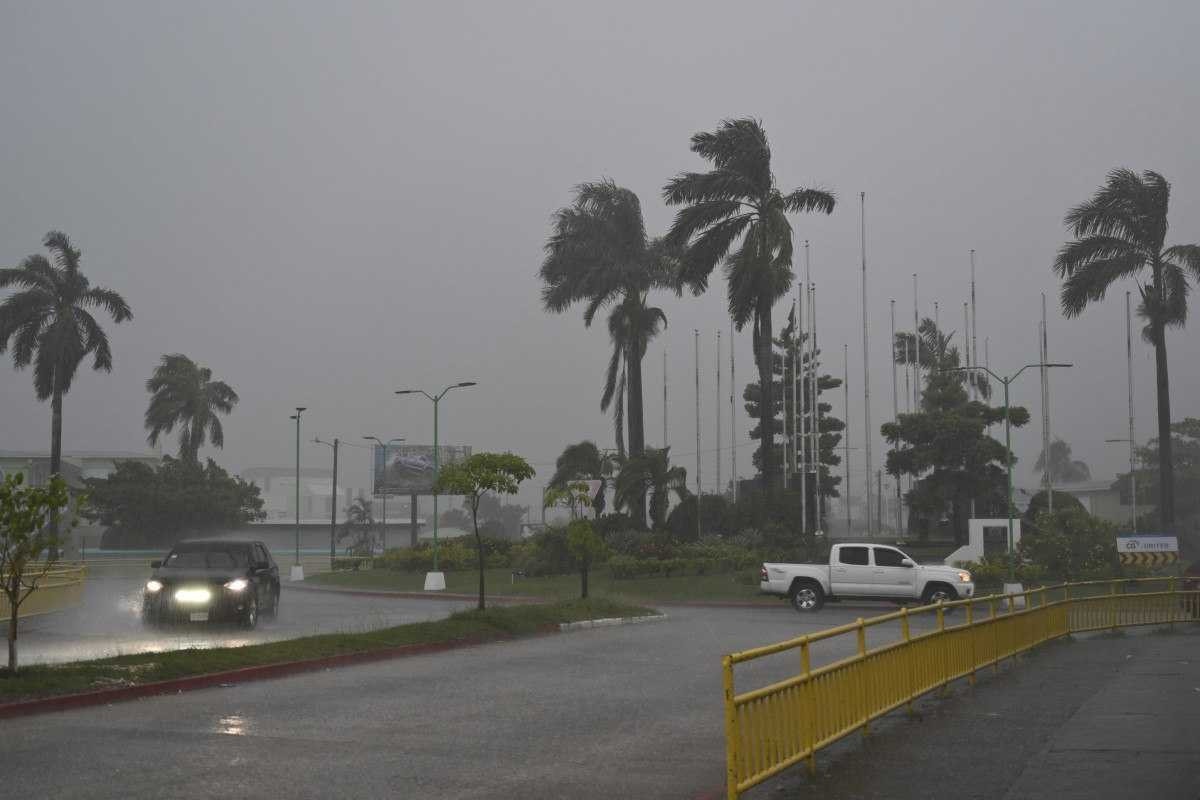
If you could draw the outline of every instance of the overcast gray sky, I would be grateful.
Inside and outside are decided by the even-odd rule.
[[[959,330],[968,287],[968,250],[978,250],[979,348],[989,336],[992,368],[1008,371],[1035,359],[1039,292],[1051,293],[1051,356],[1077,366],[1054,375],[1053,427],[1102,478],[1122,467],[1124,450],[1102,440],[1125,433],[1124,316],[1121,292],[1073,322],[1059,317],[1051,261],[1064,236],[1062,213],[1091,194],[1112,166],[1159,170],[1173,182],[1170,242],[1200,242],[1200,51],[1194,45],[1200,10],[1196,3],[644,3],[37,3],[0,1],[0,263],[17,264],[52,229],[63,229],[80,245],[92,281],[122,291],[135,312],[133,323],[110,327],[115,358],[113,374],[82,373],[65,403],[65,449],[144,448],[145,381],[161,353],[182,352],[209,366],[242,395],[216,459],[232,469],[292,462],[292,406],[306,405],[303,437],[380,435],[430,441],[433,417],[427,401],[392,396],[395,388],[480,381],[443,402],[442,441],[522,453],[547,477],[563,445],[588,437],[611,447],[611,423],[597,408],[608,343],[604,326],[585,331],[578,312],[549,316],[540,309],[537,273],[551,216],[578,182],[608,176],[640,194],[651,232],[663,232],[671,218],[658,193],[670,175],[704,166],[688,149],[688,136],[731,116],[756,115],[768,130],[781,186],[822,184],[840,195],[832,217],[795,218],[796,240],[810,239],[825,363],[842,372],[841,343],[850,343],[852,444],[863,441],[858,192],[866,191],[874,426],[891,416],[888,299],[912,320],[911,273],[919,272],[923,316],[940,301],[944,327]],[[714,448],[714,337],[727,328],[723,282],[701,298],[659,297],[671,323],[645,363],[648,442],[661,443],[661,349],[670,352],[670,445],[691,474],[695,465],[692,329],[701,329],[703,449]],[[50,408],[34,399],[31,374],[0,367],[0,448],[48,449]],[[1200,415],[1200,321],[1169,338],[1175,418]],[[1037,379],[1030,373],[1015,389],[1036,420],[1016,437],[1020,479],[1029,482],[1040,439]],[[1135,345],[1139,438],[1153,435],[1153,358],[1148,346]],[[350,450],[342,480],[367,486],[368,453]],[[751,377],[749,331],[737,337],[739,385]],[[328,450],[304,446],[305,466],[328,464]],[[705,488],[713,488],[715,455],[705,454]],[[749,446],[738,452],[742,475],[750,475]],[[749,426],[739,401],[739,439]]]

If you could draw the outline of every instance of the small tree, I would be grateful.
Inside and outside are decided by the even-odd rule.
[[[479,501],[486,493],[515,494],[521,482],[534,476],[535,470],[525,459],[510,453],[501,454],[484,452],[475,454],[460,462],[447,465],[441,469],[436,483],[439,493],[463,496],[472,514],[472,522],[477,545],[479,578],[478,608],[483,611],[485,604],[484,549],[479,529]]]
[[[7,640],[8,644],[8,672],[11,677],[17,670],[17,626],[20,606],[37,588],[58,560],[60,542],[55,532],[70,499],[65,481],[58,475],[54,475],[45,487],[24,486],[22,473],[7,475],[0,487],[0,580],[9,611]]]
[[[567,545],[569,553],[575,561],[580,571],[581,583],[581,599],[588,599],[588,578],[591,565],[603,556],[605,550],[603,541],[596,532],[590,520],[583,519],[573,520],[568,526],[567,533]]]

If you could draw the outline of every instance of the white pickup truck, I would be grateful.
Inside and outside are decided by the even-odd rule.
[[[926,604],[970,598],[975,590],[969,571],[942,565],[920,565],[901,550],[890,546],[866,543],[835,544],[831,549],[828,565],[810,564],[763,563],[760,576],[761,592],[788,597],[798,612],[820,611],[826,600],[859,599],[906,601],[918,600]]]

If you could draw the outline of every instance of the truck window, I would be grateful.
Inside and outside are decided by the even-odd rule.
[[[844,546],[839,549],[839,560],[841,564],[856,565],[868,565],[868,547]]]
[[[883,567],[902,567],[903,554],[899,551],[888,548],[878,547],[874,548],[875,565]]]

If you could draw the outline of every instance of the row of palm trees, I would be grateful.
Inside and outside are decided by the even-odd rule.
[[[81,365],[90,355],[93,370],[111,372],[113,356],[107,333],[95,315],[101,311],[118,324],[133,319],[127,300],[114,290],[93,285],[81,269],[81,252],[63,232],[52,231],[42,240],[50,255],[31,254],[16,268],[0,268],[0,290],[11,289],[11,293],[0,302],[0,355],[11,349],[14,368],[21,370],[32,366],[36,397],[41,401],[50,400],[52,409],[50,474],[61,474],[63,401]],[[211,371],[181,354],[164,355],[145,386],[152,396],[144,418],[150,445],[156,445],[160,436],[178,427],[180,460],[198,464],[198,451],[207,443],[222,448],[224,439],[219,414],[230,414],[239,396],[226,383],[213,380]]]
[[[647,503],[651,528],[660,529],[666,527],[671,495],[681,501],[689,495],[686,469],[670,463],[669,448],[647,448],[641,456],[633,456],[603,451],[590,439],[566,447],[556,462],[556,469],[548,485],[549,490],[566,491],[577,480],[601,480],[602,487],[592,508],[598,517],[606,511],[606,491],[610,486],[614,491],[614,504],[634,517]]]
[[[578,304],[584,305],[584,324],[590,326],[598,313],[606,309],[612,349],[601,394],[601,410],[613,408],[617,455],[638,459],[646,455],[641,366],[648,344],[667,324],[662,309],[649,305],[650,292],[657,290],[703,294],[717,265],[724,265],[729,313],[738,331],[751,325],[760,385],[770,396],[773,392],[772,348],[774,304],[788,293],[794,278],[792,267],[793,241],[789,212],[833,212],[835,195],[823,189],[780,190],[772,173],[770,145],[760,120],[746,118],[724,120],[715,131],[693,134],[690,149],[708,163],[707,171],[681,173],[667,182],[661,194],[666,205],[680,207],[669,231],[662,237],[648,236],[637,194],[607,179],[576,186],[574,203],[556,212],[541,271],[543,304],[547,311],[561,313]],[[762,460],[763,488],[771,486],[778,465],[768,456]],[[645,491],[631,506],[635,521],[644,525]],[[771,404],[762,404],[760,426],[770,431]],[[773,453],[772,442],[764,441],[763,453]]]

